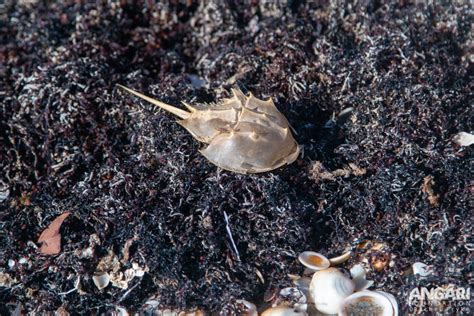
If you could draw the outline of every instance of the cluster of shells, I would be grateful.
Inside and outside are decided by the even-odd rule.
[[[358,264],[350,268],[350,277],[335,266],[349,259],[352,255],[350,251],[340,256],[329,259],[317,252],[305,251],[299,255],[298,259],[306,268],[302,277],[292,276],[295,287],[281,290],[288,293],[293,291],[293,296],[299,296],[298,302],[293,304],[284,303],[276,304],[263,312],[261,316],[319,315],[324,314],[344,316],[359,315],[398,316],[398,303],[392,294],[381,291],[372,291],[367,289],[373,285],[372,280],[367,280],[364,267]],[[255,310],[249,310],[248,315],[258,315]]]
[[[362,315],[381,316],[398,316],[398,303],[392,294],[376,290],[368,290],[375,282],[366,278],[366,271],[363,264],[358,263],[350,268],[350,275],[336,267],[354,257],[355,253],[352,249],[339,256],[329,259],[318,252],[306,251],[300,254],[298,259],[306,268],[302,276],[294,275],[289,275],[293,282],[294,286],[285,288],[265,299],[271,306],[259,313],[260,308],[246,300],[237,300],[234,306],[238,307],[238,315],[251,316],[296,316],[319,315],[356,316]],[[380,256],[379,250],[385,247],[383,243],[374,243],[367,241],[357,244],[355,251],[364,253],[358,259],[365,264],[369,263],[374,271],[378,271],[385,264],[384,260],[377,260]],[[162,315],[182,316],[211,315],[199,310],[194,312],[168,313]],[[225,316],[228,313],[220,313]],[[369,258],[364,259],[369,254]]]

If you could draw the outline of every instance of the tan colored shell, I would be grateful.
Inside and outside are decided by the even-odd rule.
[[[189,112],[172,106],[146,96],[140,93],[120,85],[117,86],[168,111],[182,118],[177,122],[188,130],[194,138],[209,145],[200,152],[212,163],[224,169],[239,173],[257,173],[270,171],[295,161],[299,153],[299,147],[292,135],[288,121],[278,110],[271,99],[264,101],[254,97],[251,93],[247,96],[237,89],[232,89],[233,97],[224,99],[220,104],[204,109],[198,109],[183,102]]]

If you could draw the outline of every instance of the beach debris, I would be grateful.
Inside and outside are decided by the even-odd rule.
[[[66,212],[54,219],[47,228],[43,231],[39,237],[37,242],[42,244],[39,250],[41,254],[47,255],[51,255],[58,254],[61,250],[61,241],[60,228],[63,222],[70,214],[70,212]]]
[[[310,302],[311,299],[310,293],[309,291],[311,280],[311,278],[306,276],[301,277],[297,276],[293,278],[292,277],[292,281],[295,286],[307,297]]]
[[[22,192],[21,197],[19,199],[19,204],[23,206],[30,206],[31,204],[31,195],[27,192]]]
[[[267,302],[271,302],[271,307],[265,310],[261,315],[307,315],[308,303],[308,296],[307,298],[308,291],[304,292],[298,287],[296,286],[294,287],[287,287],[282,289],[278,292],[272,291],[273,295],[265,300]],[[291,275],[294,281],[300,277],[295,275]]]
[[[125,308],[121,306],[115,306],[115,312],[117,316],[129,316],[129,314],[126,308]]]
[[[131,268],[123,270],[119,260],[112,250],[110,250],[107,256],[103,257],[99,262],[96,268],[96,272],[94,273],[93,280],[96,286],[100,289],[105,288],[110,282],[112,286],[124,289],[127,289],[129,283],[133,278],[138,277],[143,277],[146,272],[148,272],[148,267],[142,268],[137,262],[133,262]]]
[[[338,269],[333,267],[316,272],[313,276],[310,286],[310,294],[317,310],[323,313],[330,314],[334,314],[338,312],[340,305],[345,298],[354,292],[356,283]]]
[[[306,312],[308,307],[308,300],[306,296],[303,291],[296,287],[286,287],[279,291],[278,295],[271,306],[278,306],[285,305],[293,307],[297,311]]]
[[[355,163],[350,163],[342,168],[330,171],[319,161],[314,161],[311,166],[309,172],[310,178],[317,182],[324,181],[335,181],[337,178],[342,177],[346,178],[352,175],[355,176],[361,176],[366,174],[366,169],[359,167]]]
[[[307,251],[300,254],[298,260],[310,270],[316,271],[310,279],[306,276],[289,275],[299,292],[307,297],[307,301],[298,303],[305,308],[300,310],[315,314],[314,307],[319,312],[325,314],[352,315],[398,315],[398,306],[395,297],[391,294],[380,291],[370,291],[366,289],[373,285],[375,281],[366,279],[366,270],[362,264],[356,264],[350,270],[352,279],[335,267],[329,267],[329,263],[333,265],[345,262],[353,256],[353,251],[364,251],[369,256],[372,267],[377,271],[381,271],[390,262],[386,244],[381,242],[373,242],[369,240],[364,240],[356,245],[353,249],[331,259],[327,259],[323,254]],[[365,264],[369,264],[369,260],[363,256]],[[288,291],[293,288],[285,288],[280,293]],[[299,305],[294,303],[293,308],[297,310]],[[281,304],[281,300],[274,303]],[[326,266],[329,268],[319,269]],[[289,302],[284,302],[286,306]]]
[[[427,265],[421,262],[415,262],[412,266],[412,270],[414,275],[418,275],[421,277],[425,277],[429,276],[433,274],[433,267]]]
[[[79,291],[80,294],[84,293],[81,289],[81,282],[80,284],[81,276],[79,275],[77,275],[76,282],[75,280],[73,288],[67,291],[58,293],[58,295],[67,295],[76,291]]]
[[[105,288],[109,285],[110,281],[110,277],[108,273],[106,272],[102,272],[95,274],[92,278],[94,283],[99,290],[101,290]]]
[[[121,88],[179,117],[178,124],[182,125],[195,138],[199,141],[209,145],[200,151],[210,162],[223,169],[239,173],[258,173],[270,171],[294,162],[298,156],[300,149],[292,135],[290,126],[286,118],[276,107],[271,98],[265,101],[254,97],[251,93],[247,96],[238,89],[232,89],[233,97],[225,99],[215,105],[199,108],[183,102],[188,111],[183,110],[154,99],[126,87],[117,85]]]
[[[246,300],[240,299],[238,300],[236,300],[236,304],[244,306],[243,307],[244,312],[243,316],[258,316],[257,308],[256,305]]]
[[[433,206],[438,206],[439,204],[440,195],[435,193],[434,187],[436,183],[433,176],[431,175],[427,175],[423,180],[422,189],[421,187],[422,192],[426,194],[428,198],[429,203]]]
[[[375,254],[371,257],[370,262],[371,266],[373,267],[375,271],[380,272],[386,268],[389,265],[390,261],[390,257],[388,254],[384,253],[377,253],[379,254]]]
[[[453,142],[454,142],[460,146],[466,147],[471,145],[474,144],[474,135],[470,133],[464,132],[460,132],[457,134],[452,138]]]
[[[352,252],[348,251],[338,256],[329,259],[325,256],[320,253],[311,251],[306,251],[301,253],[298,257],[298,260],[308,269],[305,269],[304,275],[310,275],[316,271],[322,270],[327,268],[333,266],[340,264],[348,260],[352,256]]]
[[[380,272],[386,268],[390,264],[392,257],[389,245],[386,243],[378,241],[364,240],[357,244],[356,248],[356,252],[359,253],[359,260],[365,263],[370,265],[375,271]]]
[[[18,282],[16,279],[9,274],[4,272],[0,272],[0,287],[4,287],[9,288],[11,287]]]
[[[294,308],[284,305],[278,305],[280,306],[272,307],[267,309],[261,313],[261,316],[305,316],[308,314],[304,311],[300,311]]]
[[[349,107],[340,111],[338,115],[336,120],[338,124],[342,124],[346,121],[352,116],[354,115],[355,110],[353,107]]]
[[[240,255],[238,251],[237,247],[233,238],[233,236],[230,228],[229,219],[227,214],[224,210],[224,217],[226,224],[226,230],[229,236],[229,238],[233,247],[234,251],[236,255],[237,261],[241,262],[240,258]]]
[[[344,253],[343,254],[336,257],[330,258],[329,261],[331,265],[332,266],[341,264],[350,259],[352,255],[352,252],[350,251],[348,251]]]
[[[351,277],[355,284],[355,291],[360,291],[364,290],[368,288],[374,284],[374,280],[367,280],[366,277],[366,272],[364,268],[361,264],[358,264],[353,266],[350,270]]]
[[[311,251],[304,251],[298,256],[298,260],[306,267],[314,271],[324,270],[325,269],[329,268],[330,264],[330,263],[329,259],[325,257],[325,256],[319,253]]]
[[[54,316],[69,316],[70,314],[67,310],[65,306],[61,306],[54,312]]]
[[[128,262],[130,254],[130,248],[134,242],[138,240],[138,238],[139,237],[135,236],[126,241],[123,247],[122,252],[122,256],[121,263],[124,264]]]
[[[95,251],[96,246],[101,244],[99,236],[96,234],[91,234],[89,237],[89,246],[86,248],[80,248],[75,250],[75,255],[79,258],[92,258]]]
[[[320,253],[315,252],[311,251],[306,251],[299,254],[298,259],[306,268],[303,273],[303,276],[295,275],[288,275],[292,280],[293,284],[308,298],[308,302],[312,302],[312,298],[310,292],[311,276],[317,271],[325,270],[331,266],[335,266],[344,262],[351,258],[352,254],[352,251],[347,251],[341,255],[329,259]]]
[[[398,304],[395,298],[392,294],[380,291],[375,291],[363,290],[365,291],[356,292],[344,299],[340,306],[338,313],[339,316],[362,315],[392,316],[398,316]]]

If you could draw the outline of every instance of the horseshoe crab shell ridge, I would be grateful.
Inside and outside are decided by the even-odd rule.
[[[117,85],[121,88],[179,117],[178,123],[190,132],[193,137],[209,145],[200,151],[209,161],[223,169],[239,173],[257,173],[270,171],[295,161],[298,156],[300,149],[291,132],[289,122],[276,107],[271,99],[264,101],[254,97],[251,93],[247,96],[237,89],[232,89],[233,97],[225,99],[216,105],[202,110],[185,103],[189,112],[172,106],[144,95],[125,86]]]

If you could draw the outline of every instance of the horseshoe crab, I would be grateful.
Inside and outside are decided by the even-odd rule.
[[[179,117],[178,123],[186,129],[195,139],[209,145],[199,152],[212,163],[223,169],[239,173],[258,173],[270,171],[295,161],[300,151],[299,147],[292,135],[288,121],[276,107],[271,99],[265,101],[254,97],[251,93],[247,96],[238,89],[231,89],[233,97],[224,99],[213,106],[207,106],[202,109],[183,102],[188,111],[183,110],[154,99],[126,87],[118,85],[122,89],[151,103]]]

